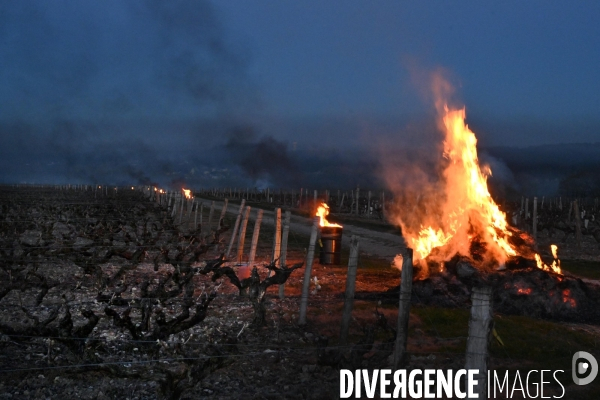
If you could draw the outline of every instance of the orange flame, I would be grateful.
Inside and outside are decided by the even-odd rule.
[[[479,164],[477,149],[477,138],[465,123],[466,113],[465,108],[457,109],[450,109],[447,104],[437,102],[441,117],[441,127],[445,134],[443,155],[446,161],[443,173],[443,181],[431,191],[436,194],[425,200],[425,214],[417,216],[428,224],[416,229],[416,225],[403,223],[415,217],[409,215],[397,216],[407,242],[415,251],[414,256],[415,262],[428,257],[433,261],[445,261],[456,254],[469,255],[474,239],[483,244],[484,262],[504,264],[509,257],[518,255],[518,251],[508,240],[514,234],[509,230],[506,215],[493,200],[487,186],[487,178],[492,175],[489,166]],[[540,269],[560,273],[559,262],[553,247],[554,261],[550,267],[543,264],[539,255],[534,255]],[[435,248],[440,250],[433,254]]]
[[[434,248],[448,245],[453,253],[468,254],[472,239],[476,234],[487,245],[486,250],[491,257],[501,263],[505,262],[508,257],[516,255],[516,251],[507,240],[512,234],[507,228],[506,216],[492,199],[487,186],[487,177],[492,174],[488,166],[480,167],[476,147],[477,140],[474,134],[465,123],[465,109],[450,110],[446,104],[443,108],[442,122],[445,131],[444,156],[449,161],[444,171],[446,200],[442,208],[443,218],[439,219],[439,227],[422,227],[417,235],[406,232],[408,241],[416,251],[415,260],[426,258]]]
[[[191,190],[183,188],[182,191],[183,191],[186,198],[190,199],[192,197],[191,192]]]
[[[535,258],[537,267],[545,271],[554,272],[558,274],[562,274],[560,264],[560,260],[558,259],[557,252],[558,249],[556,245],[552,244],[551,247],[551,251],[554,259],[551,265],[548,265],[543,262],[539,254],[535,254]]]
[[[320,219],[320,226],[323,227],[343,227],[340,225],[335,223],[331,223],[327,221],[326,216],[329,215],[329,206],[325,203],[321,203],[319,206],[315,215],[319,217]]]

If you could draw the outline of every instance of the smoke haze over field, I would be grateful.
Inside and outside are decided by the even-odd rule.
[[[0,4],[0,182],[148,184],[201,186],[350,188],[355,186],[384,188],[380,165],[384,159],[402,168],[430,171],[441,140],[429,102],[420,100],[408,71],[417,64],[442,65],[452,72],[467,110],[467,120],[479,138],[482,160],[491,164],[494,174],[490,181],[499,193],[573,193],[598,184],[589,171],[598,167],[599,145],[574,144],[595,142],[600,131],[597,65],[598,26],[591,18],[598,4],[582,2],[568,8],[526,3],[518,13],[502,4],[452,7],[432,1],[413,4],[346,2],[318,2],[286,3],[192,0],[161,1],[157,0],[56,1],[24,0]],[[529,19],[537,21],[532,36]]]

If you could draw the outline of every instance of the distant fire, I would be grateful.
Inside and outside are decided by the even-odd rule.
[[[192,198],[191,191],[191,190],[183,188],[182,191],[183,191],[186,198],[188,199]]]
[[[396,219],[401,226],[408,245],[414,249],[414,262],[426,259],[433,262],[440,262],[448,260],[458,253],[467,256],[476,253],[482,265],[504,265],[508,258],[519,255],[530,257],[533,253],[530,248],[518,248],[511,239],[514,233],[521,239],[528,235],[509,227],[505,214],[493,200],[487,186],[487,180],[491,173],[490,166],[480,165],[476,146],[477,138],[465,123],[466,113],[465,108],[453,109],[448,106],[441,93],[448,90],[449,85],[444,81],[439,79],[435,82],[434,92],[438,94],[436,104],[440,117],[440,127],[445,135],[443,146],[443,171],[438,182],[413,189],[418,195],[414,196],[397,211]],[[550,266],[545,265],[538,254],[534,254],[540,269],[561,273],[555,245],[553,249],[554,261]]]
[[[334,223],[332,223],[328,222],[326,218],[329,213],[329,206],[325,203],[321,203],[318,208],[315,216],[318,216],[320,219],[320,226],[323,227],[342,227],[341,225]]]

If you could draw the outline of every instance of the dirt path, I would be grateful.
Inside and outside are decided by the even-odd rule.
[[[403,237],[397,234],[374,231],[369,229],[352,225],[348,223],[344,223],[344,228],[342,242],[342,247],[348,247],[350,242],[350,237],[354,235],[358,236],[360,245],[360,252],[365,255],[374,256],[385,259],[391,260],[405,248],[405,243]],[[306,236],[310,236],[312,221],[308,218],[292,214],[290,230],[294,232]],[[273,210],[262,208],[264,211],[262,223],[274,226],[275,214]],[[227,213],[234,216],[239,212],[239,205],[235,204],[228,204]],[[215,209],[220,211],[223,202],[216,202]],[[256,213],[251,213],[250,217],[250,221],[254,221],[256,217]],[[211,200],[205,199],[197,199],[203,201],[210,204]],[[256,205],[251,205],[254,209]]]

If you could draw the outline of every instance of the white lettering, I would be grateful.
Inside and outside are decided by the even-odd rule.
[[[556,373],[559,372],[563,372],[564,374],[564,370],[556,370],[553,374],[553,376],[557,383],[561,386],[562,390],[563,391],[561,396],[560,397],[554,396],[552,397],[556,398],[560,398],[564,397],[565,393],[565,389],[561,382],[556,378]]]
[[[363,370],[363,378],[365,389],[365,393],[368,398],[374,398],[375,394],[376,386],[379,370],[375,369],[373,372],[372,381],[370,378],[369,380],[368,370]]]
[[[496,385],[498,385],[500,392],[501,395],[503,391],[506,386],[506,395],[508,395],[508,371],[505,371],[504,380],[503,378],[502,384],[501,386],[495,370],[493,373],[494,379],[493,377],[494,394],[494,398],[496,398]]]
[[[422,396],[422,381],[423,380],[419,379],[415,382],[415,376],[418,375],[422,375],[422,371],[419,369],[415,369],[410,372],[409,376],[409,380],[408,387],[409,395],[414,398],[421,398]]]
[[[438,370],[437,379],[436,386],[437,384],[437,398],[443,398],[442,391],[443,389],[445,397],[451,398],[453,397],[452,386],[452,371],[447,369],[447,378],[444,374],[442,370]]]
[[[525,393],[519,371],[517,370],[511,393],[510,398],[512,398],[515,390],[521,391],[523,396],[524,397],[525,397]],[[517,383],[517,379],[518,380],[520,387],[519,389],[515,389]]]
[[[387,392],[387,388],[390,384],[391,382],[389,378],[388,380],[388,376],[391,374],[391,370],[387,369],[382,369],[380,375],[380,397],[383,398],[391,398],[391,393]]]
[[[558,373],[564,373],[564,370],[533,370],[527,371],[525,382],[519,370],[515,371],[512,387],[509,383],[509,371],[505,371],[503,377],[493,370],[489,370],[486,377],[477,370],[453,370],[416,369],[409,372],[405,370],[376,369],[371,372],[366,369],[353,371],[345,369],[340,369],[340,390],[339,399],[360,398],[364,386],[364,398],[375,398],[379,379],[379,398],[385,399],[394,398],[424,398],[428,399],[441,398],[480,398],[480,392],[485,392],[485,388],[480,386],[487,384],[487,398],[495,398],[499,395],[504,398],[515,398],[515,392],[521,392],[517,397],[535,399],[542,398],[547,399],[551,398],[560,399],[564,398],[566,392],[565,387],[558,378]],[[562,394],[551,396],[544,396],[544,385],[550,385],[551,381],[545,381],[547,373],[552,373],[555,381],[562,388]],[[536,379],[539,372],[540,382]],[[494,388],[492,392],[490,385]],[[393,383],[394,387],[390,388]]]
[[[406,381],[406,370],[395,370],[393,377],[395,388],[393,394],[393,398],[401,398],[406,398],[407,394]],[[399,395],[401,389],[401,397]]]
[[[454,388],[455,396],[458,398],[465,398],[466,396],[466,392],[462,392],[460,388],[460,381],[462,376],[466,375],[466,370],[461,369],[457,371],[454,380]]]
[[[475,393],[474,388],[474,387],[479,385],[479,383],[477,377],[479,374],[479,370],[468,370],[467,386],[468,390],[468,397],[471,398],[479,398],[479,395]]]
[[[436,370],[431,369],[427,369],[425,370],[424,371],[424,398],[435,398],[435,393],[432,392],[432,387],[435,383],[435,381],[433,377],[432,379],[432,375],[436,374]]]
[[[547,383],[551,383],[548,381],[544,381],[544,372],[551,372],[551,370],[541,370],[541,374],[540,391],[541,395],[540,398],[552,398],[549,396],[544,396],[543,392],[544,390],[544,384]]]
[[[352,371],[343,369],[340,372],[340,398],[348,398],[352,395],[354,382]]]
[[[535,394],[536,395],[532,396],[529,390],[530,383],[529,382],[529,378],[530,374],[534,372],[539,372],[536,370],[530,370],[527,375],[526,380],[526,386],[527,396],[529,396],[531,398],[537,398],[539,394],[539,384],[534,382],[534,383],[531,384],[535,387]]]

